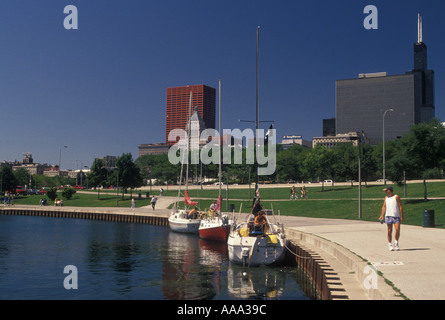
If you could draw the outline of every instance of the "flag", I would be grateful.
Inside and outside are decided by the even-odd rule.
[[[256,200],[255,201],[255,202],[253,206],[251,214],[252,213],[255,217],[258,213],[258,212],[262,210],[263,208],[261,204],[259,199],[258,199]]]
[[[221,201],[222,203],[221,195],[219,195],[216,206],[215,207],[213,210],[213,212],[216,212],[220,210],[221,208]]]
[[[198,204],[198,202],[192,201],[191,200],[188,194],[188,191],[185,191],[184,201],[185,205],[187,205],[194,206]]]
[[[264,145],[268,144],[269,137],[273,136],[273,124],[271,124],[267,132],[266,131],[265,140],[264,144],[266,144]]]

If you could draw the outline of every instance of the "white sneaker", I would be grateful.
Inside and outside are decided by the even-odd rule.
[[[399,246],[398,241],[395,241],[394,246],[395,250],[398,251],[400,250]]]
[[[393,251],[394,250],[393,247],[391,243],[388,244],[389,251]]]

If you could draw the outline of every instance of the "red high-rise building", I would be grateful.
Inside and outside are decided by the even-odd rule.
[[[176,129],[185,129],[188,121],[195,108],[196,107],[207,128],[215,128],[215,121],[216,89],[203,85],[193,85],[189,86],[167,88],[166,119],[166,123],[165,140],[167,144],[172,145],[176,143],[175,141],[168,141],[168,136],[171,130]],[[189,113],[189,104],[190,92],[192,92],[192,102],[190,114]]]

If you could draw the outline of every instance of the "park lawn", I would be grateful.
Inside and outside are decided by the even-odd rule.
[[[100,194],[98,199],[97,193],[93,194],[79,193],[75,193],[70,200],[63,199],[65,206],[86,207],[116,207],[116,194]],[[31,195],[27,196],[22,196],[16,197],[14,201],[16,204],[33,205],[39,205],[40,201],[43,197],[43,195]],[[118,207],[131,207],[131,199],[129,196],[125,196],[123,201],[121,193],[119,196]],[[150,199],[145,198],[139,199],[135,195],[135,207],[139,207],[146,206],[150,205]],[[54,205],[54,201],[48,200],[48,205]],[[58,199],[63,198],[60,191],[58,194]]]
[[[359,220],[358,213],[358,200],[323,200],[271,201],[263,200],[263,207],[267,209],[274,209],[275,214],[279,213],[284,216],[294,216],[318,218],[343,219]],[[426,202],[422,200],[402,200],[404,211],[405,223],[411,225],[422,226],[423,210],[435,210],[435,221],[436,227],[445,228],[445,200],[430,200]],[[383,203],[383,199],[379,200],[362,200],[362,221],[372,221],[377,222],[380,215]],[[242,204],[242,212],[246,213],[251,211],[252,205],[252,201],[239,201],[237,200],[233,201],[229,200],[229,204],[235,204],[235,213],[239,213],[241,202]],[[212,201],[207,199],[198,199],[200,210],[208,209]],[[222,206],[222,211],[228,211],[226,200],[223,199]],[[179,206],[184,206],[182,201]]]
[[[358,184],[356,183],[352,186],[324,186],[323,191],[321,185],[317,184],[307,185],[308,195],[309,199],[358,199]],[[260,184],[260,193],[261,199],[268,200],[289,200],[290,196],[291,184],[287,187],[267,188],[262,188]],[[363,183],[361,188],[362,192],[362,199],[384,199],[385,193],[381,190],[385,187],[382,185],[372,185],[367,186]],[[428,197],[445,197],[445,181],[441,182],[427,182],[427,193]],[[190,198],[212,198],[217,199],[219,193],[219,189],[206,190],[204,185],[203,190],[197,189],[191,189],[188,191]],[[254,187],[251,188],[250,193],[248,188],[238,189],[232,189],[229,185],[229,198],[236,199],[248,199],[254,197]],[[424,192],[422,183],[407,184],[407,197],[412,198],[423,198]],[[404,190],[403,186],[393,185],[394,192],[402,198],[404,197]],[[177,196],[177,190],[163,191],[166,196]],[[222,196],[226,198],[226,186],[222,186]],[[159,194],[158,190],[154,189],[152,194]],[[300,189],[297,187],[297,193],[300,197]],[[183,195],[184,189],[180,191]]]
[[[358,219],[358,188],[354,186],[325,187],[324,192],[321,191],[321,186],[309,187],[309,200],[288,200],[289,188],[267,188],[259,189],[264,208],[273,208],[275,213],[288,216],[296,216],[320,218],[345,219]],[[423,210],[434,210],[436,227],[445,228],[445,200],[435,200],[423,201],[423,183],[408,184],[408,196],[405,200],[402,187],[394,185],[394,191],[401,196],[405,214],[405,224],[421,226]],[[362,186],[362,221],[377,221],[380,215],[384,197],[383,186]],[[116,193],[100,193],[99,198],[96,192],[92,193],[77,193],[69,200],[64,199],[65,206],[89,207],[116,207]],[[242,212],[250,212],[252,205],[248,189],[229,189],[229,195],[232,200],[226,201],[226,191],[222,189],[222,210],[227,212],[230,204],[235,204],[235,212],[238,212],[242,202]],[[218,190],[202,190],[189,190],[192,200],[199,200],[199,208],[203,210],[208,209],[213,201],[218,197]],[[445,182],[427,182],[428,197],[445,197]],[[42,195],[24,196],[15,198],[15,204],[38,205]],[[134,192],[136,208],[150,205],[150,199],[144,196],[139,200],[137,196],[138,192]],[[118,207],[131,207],[131,197],[126,195],[123,201],[120,194]],[[177,196],[177,190],[172,190],[164,193],[171,196]],[[53,205],[53,201],[49,201],[49,205]],[[250,194],[253,196],[253,187]],[[154,193],[159,191],[153,188]],[[182,200],[179,207],[183,206]]]

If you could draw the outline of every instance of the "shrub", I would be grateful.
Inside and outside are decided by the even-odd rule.
[[[62,196],[68,200],[70,200],[72,196],[72,195],[76,193],[76,192],[77,191],[72,188],[65,188],[62,192]]]
[[[47,197],[52,201],[54,201],[57,196],[57,189],[53,187],[53,188],[48,189],[46,193]]]

